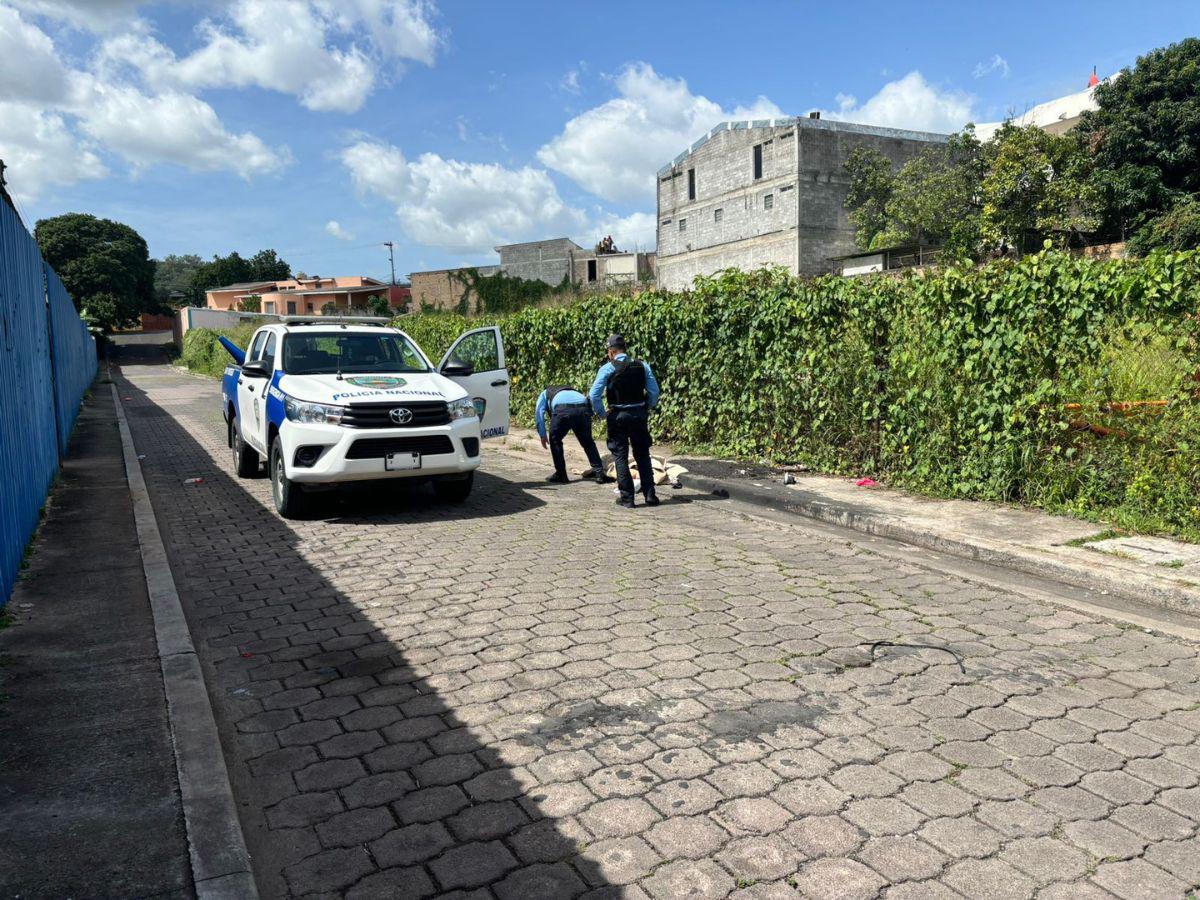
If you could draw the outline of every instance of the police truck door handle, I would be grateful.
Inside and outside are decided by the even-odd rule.
[[[491,386],[496,387],[503,386],[507,384],[507,380],[502,379],[491,382]]]

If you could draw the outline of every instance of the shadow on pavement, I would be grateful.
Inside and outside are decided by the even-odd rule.
[[[538,804],[545,796],[528,793],[519,769],[543,753],[529,742],[491,734],[488,723],[495,679],[525,652],[504,623],[507,592],[489,591],[486,577],[472,568],[472,554],[499,526],[497,519],[543,503],[506,479],[481,474],[471,497],[459,507],[436,504],[429,492],[382,492],[330,519],[287,523],[273,512],[267,479],[239,481],[230,476],[218,403],[212,402],[212,431],[194,435],[171,414],[174,408],[202,412],[198,401],[163,391],[157,403],[122,376],[118,382],[148,484],[213,700],[262,896],[424,897],[488,886],[500,897],[567,898],[605,885],[604,876]],[[117,359],[129,366],[162,363],[161,353],[123,347]],[[438,526],[454,519],[463,540],[439,541]],[[182,485],[190,477],[203,477],[202,484]]]

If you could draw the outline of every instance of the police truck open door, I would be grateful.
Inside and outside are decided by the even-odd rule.
[[[439,363],[438,372],[461,385],[472,397],[481,421],[481,435],[484,439],[506,435],[509,429],[509,408],[510,394],[509,377],[505,364],[504,348],[499,326],[469,330],[458,337]]]

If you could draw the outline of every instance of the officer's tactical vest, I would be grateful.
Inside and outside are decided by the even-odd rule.
[[[554,398],[560,392],[565,391],[576,390],[572,385],[554,385],[546,388],[546,395],[547,409],[552,411],[552,406]]]
[[[642,361],[626,359],[612,362],[615,370],[608,383],[606,395],[609,406],[631,405],[645,403],[647,399],[646,386],[646,371]]]

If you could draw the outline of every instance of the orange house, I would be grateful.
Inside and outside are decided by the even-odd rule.
[[[233,284],[206,292],[208,308],[237,310],[243,300],[254,298],[259,300],[259,311],[270,314],[287,315],[320,315],[328,304],[332,304],[339,313],[352,309],[366,309],[371,296],[386,296],[392,309],[406,307],[411,292],[407,286],[391,285],[366,276],[343,276],[324,278],[315,276],[302,278],[292,278],[270,282]]]

